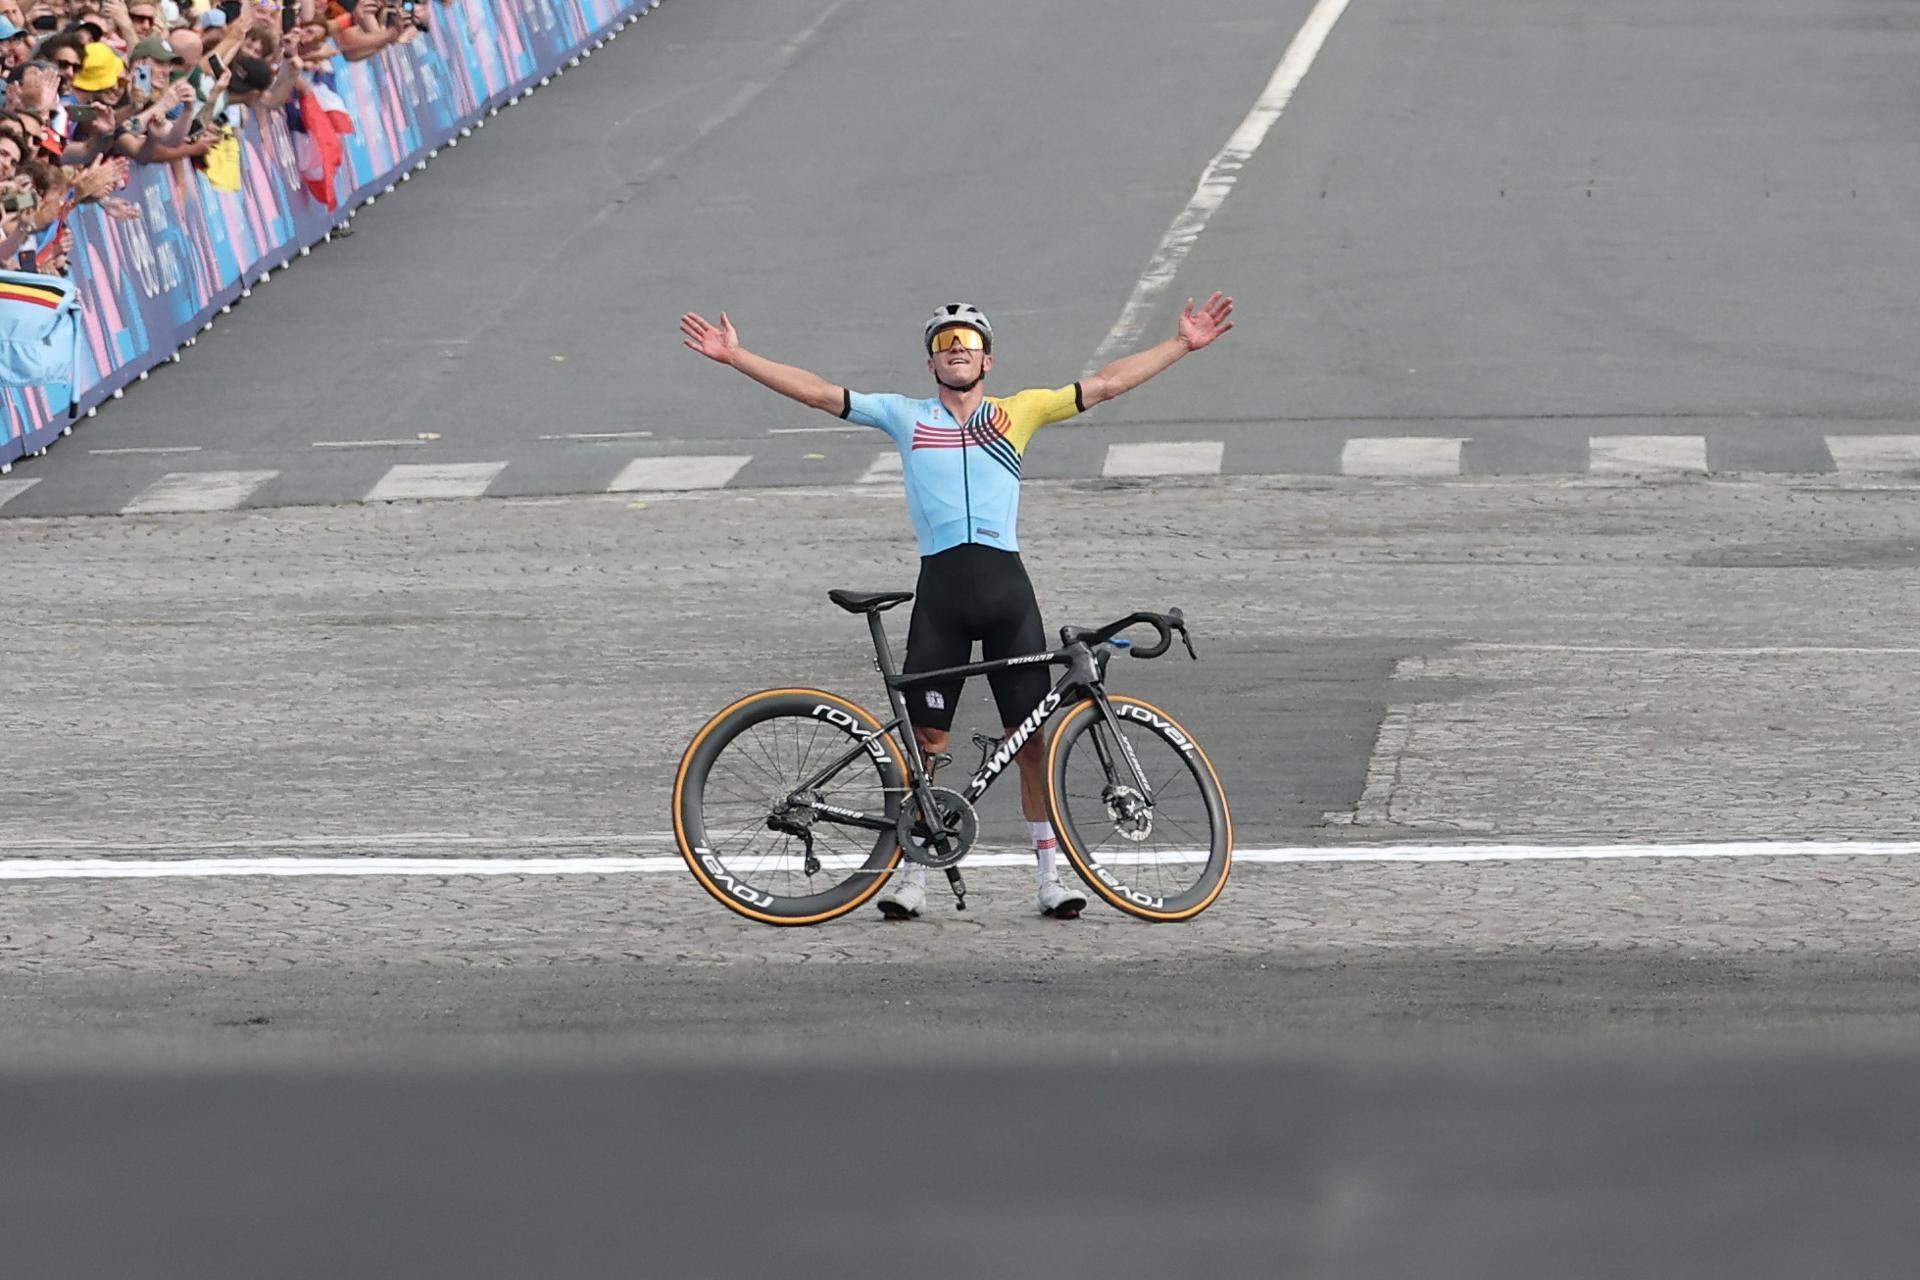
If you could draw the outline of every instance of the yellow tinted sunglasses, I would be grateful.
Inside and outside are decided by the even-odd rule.
[[[965,326],[956,326],[937,331],[930,342],[930,352],[937,354],[958,347],[970,350],[983,350],[985,345],[983,336],[975,329]]]

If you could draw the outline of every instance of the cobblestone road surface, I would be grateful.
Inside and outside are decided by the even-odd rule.
[[[1917,784],[1907,751],[1911,549],[1900,533],[1912,490],[1747,485],[1293,483],[1227,480],[1154,485],[1036,484],[1028,502],[1028,552],[1053,619],[1100,620],[1135,604],[1181,604],[1197,622],[1204,662],[1121,663],[1117,677],[1179,709],[1222,761],[1244,845],[1418,838],[1707,840],[1909,835]],[[777,502],[741,497],[452,503],[186,518],[12,522],[0,529],[14,585],[0,645],[30,672],[6,710],[16,792],[8,838],[14,856],[250,853],[253,841],[324,839],[335,853],[408,851],[381,833],[443,833],[463,853],[665,852],[665,795],[680,746],[708,711],[752,686],[806,679],[870,695],[858,624],[821,600],[823,585],[890,586],[911,581],[897,498],[850,509],[837,494],[784,493]],[[678,877],[71,881],[10,884],[0,908],[0,960],[26,982],[4,996],[16,1016],[50,1031],[81,1024],[63,1004],[111,974],[228,976],[656,965],[734,969],[956,962],[1035,966],[1436,950],[1872,956],[1911,947],[1915,864],[1884,858],[1241,868],[1222,903],[1189,929],[1145,929],[1102,913],[1063,929],[1030,918],[1023,875],[981,871],[979,911],[891,931],[860,920],[797,935],[737,923]],[[1009,847],[1019,835],[1010,796],[988,800],[988,839]]]

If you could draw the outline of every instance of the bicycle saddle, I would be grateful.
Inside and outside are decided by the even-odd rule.
[[[866,613],[882,611],[913,598],[913,593],[900,591],[862,592],[834,589],[827,592],[831,601],[849,612]]]

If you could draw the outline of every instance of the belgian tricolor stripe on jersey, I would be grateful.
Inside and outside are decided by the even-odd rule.
[[[57,308],[64,302],[66,295],[64,290],[12,280],[0,281],[0,300],[30,303],[50,308]]]
[[[1012,421],[1001,406],[992,400],[984,400],[965,427],[943,428],[916,421],[911,448],[916,449],[978,447],[1017,478],[1020,474],[1020,454],[1006,437]]]

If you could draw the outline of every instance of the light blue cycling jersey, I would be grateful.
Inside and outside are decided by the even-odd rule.
[[[970,542],[1016,552],[1021,462],[1028,443],[1039,427],[1070,418],[1083,410],[1078,382],[1058,390],[1028,389],[1007,397],[986,396],[966,424],[959,423],[939,400],[847,391],[840,417],[886,431],[901,453],[909,510],[924,557]]]

